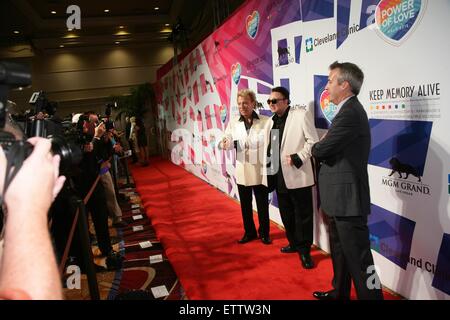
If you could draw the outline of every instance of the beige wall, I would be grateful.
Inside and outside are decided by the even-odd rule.
[[[25,110],[30,108],[28,102],[32,92],[44,90],[50,100],[59,102],[59,113],[63,116],[72,112],[86,111],[92,109],[103,114],[104,106],[110,96],[127,94],[130,88],[145,82],[154,82],[156,78],[156,70],[170,59],[173,55],[173,48],[169,44],[156,47],[127,47],[117,46],[94,51],[88,50],[57,50],[45,53],[35,53],[35,57],[20,60],[31,65],[32,73],[32,87],[19,91],[11,91],[10,100],[16,102],[19,110]]]

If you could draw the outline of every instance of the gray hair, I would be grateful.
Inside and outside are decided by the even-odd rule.
[[[331,64],[329,68],[330,70],[339,69],[340,74],[337,80],[340,85],[345,81],[349,83],[351,90],[353,94],[358,95],[360,91],[364,79],[364,75],[361,69],[357,65],[348,62],[340,63],[337,61]]]

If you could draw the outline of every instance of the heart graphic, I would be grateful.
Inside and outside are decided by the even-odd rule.
[[[227,110],[225,106],[223,105],[221,105],[219,110],[220,112],[220,116],[222,123],[225,123],[227,118]]]
[[[424,10],[425,2],[427,0],[381,0],[377,6],[375,13],[375,21],[377,29],[387,42],[397,45],[407,38],[407,37],[414,29],[421,17]]]
[[[247,16],[246,22],[246,26],[247,34],[248,34],[250,38],[255,39],[257,35],[259,24],[260,17],[258,11],[255,10],[251,15]]]
[[[326,90],[324,90],[321,95],[320,98],[320,104],[321,110],[324,116],[329,123],[331,123],[337,113],[337,106],[329,100],[329,92]]]
[[[232,77],[235,84],[238,85],[239,81],[240,81],[241,71],[241,67],[240,63],[235,63],[237,64],[233,64],[231,70]]]

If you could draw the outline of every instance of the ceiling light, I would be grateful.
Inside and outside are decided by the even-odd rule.
[[[123,29],[125,27],[123,26],[119,26],[120,29]]]
[[[51,14],[56,14],[56,11],[51,11]]]
[[[117,32],[113,35],[120,36],[130,35],[130,33],[124,30],[121,30]]]
[[[80,36],[73,32],[71,33],[69,33],[62,38],[68,39],[77,38]]]
[[[159,7],[154,7],[154,10],[159,10]]]
[[[120,42],[118,41],[116,41],[115,44],[120,44]]]
[[[166,28],[167,27],[171,25],[168,23],[165,24]]]
[[[105,9],[104,11],[105,13],[109,13],[110,10],[109,9]]]
[[[59,47],[62,48],[65,46],[61,44]]]
[[[12,32],[15,34],[19,34],[20,32],[16,30]]]

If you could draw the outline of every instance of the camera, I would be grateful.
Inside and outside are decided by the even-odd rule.
[[[14,164],[20,167],[22,163],[31,153],[33,149],[32,145],[25,141],[25,137],[32,137],[36,136],[50,139],[52,144],[52,153],[60,155],[61,160],[59,169],[62,174],[66,175],[70,173],[71,169],[81,161],[82,155],[80,148],[72,141],[66,139],[63,135],[63,129],[61,124],[44,117],[43,114],[54,115],[57,107],[57,103],[48,101],[43,91],[33,93],[29,101],[35,108],[34,117],[31,121],[28,117],[23,118],[24,122],[23,129],[24,135],[21,139],[12,133],[9,128],[16,127],[15,122],[8,114],[7,105],[7,99],[9,91],[14,88],[22,86],[27,86],[31,84],[31,75],[28,69],[24,66],[16,63],[6,62],[0,62],[0,143],[7,157],[8,161],[14,161]],[[12,151],[13,155],[9,155]]]
[[[25,127],[31,130],[28,134],[29,137],[37,136],[47,138],[51,140],[52,147],[51,148],[53,154],[59,155],[61,159],[59,169],[60,173],[67,176],[72,173],[74,166],[78,165],[82,158],[82,152],[79,144],[79,136],[72,133],[70,126],[65,128],[61,120],[54,118],[57,108],[57,103],[48,100],[44,92],[42,91],[33,93],[29,103],[34,106],[34,118]]]

